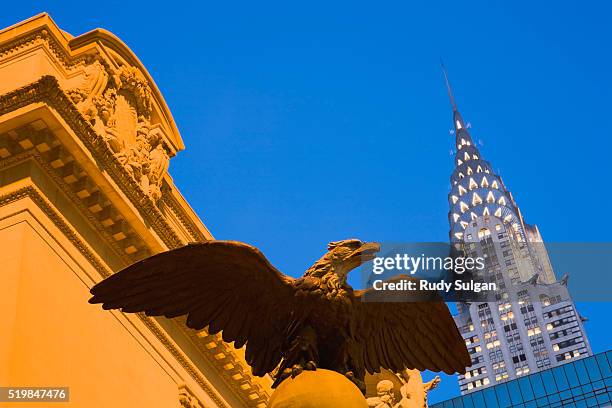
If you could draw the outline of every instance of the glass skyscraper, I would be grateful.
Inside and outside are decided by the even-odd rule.
[[[574,360],[564,365],[531,374],[442,402],[431,405],[431,408],[567,408],[606,407],[612,406],[612,350],[585,358]]]

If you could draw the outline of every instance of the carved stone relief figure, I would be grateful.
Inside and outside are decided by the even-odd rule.
[[[376,386],[377,396],[373,397],[367,398],[368,407],[377,408],[395,408],[395,404],[394,385],[392,381],[388,380],[381,380]]]
[[[203,406],[194,394],[184,384],[179,387],[179,402],[181,408],[204,408]]]
[[[114,153],[118,153],[122,150],[124,145],[117,135],[116,122],[114,114],[115,108],[116,92],[114,88],[110,88],[105,91],[103,95],[95,98],[94,103],[96,107],[98,115],[92,122],[96,132],[102,136]]]
[[[152,149],[149,155],[149,181],[148,192],[153,200],[157,200],[162,197],[160,188],[163,176],[167,172],[169,165],[169,156],[161,141],[159,141],[154,149]]]
[[[128,174],[137,182],[141,189],[155,201],[161,199],[161,184],[169,165],[169,157],[168,150],[159,133],[151,130],[152,92],[143,74],[135,67],[123,65],[116,69],[108,68],[97,59],[89,58],[80,78],[71,82],[74,86],[65,91],[77,108],[90,123],[94,129],[103,139]]]
[[[79,110],[88,120],[95,118],[97,114],[96,107],[94,101],[95,98],[102,94],[108,83],[109,76],[103,64],[95,57],[89,56],[85,58],[85,64],[82,75],[76,78],[76,83],[67,92],[68,95]]]
[[[427,397],[428,392],[436,387],[440,381],[440,377],[436,376],[431,382],[423,383],[421,373],[415,369],[404,369],[403,371],[397,374],[403,384],[400,388],[400,392],[403,397],[397,405],[397,408],[428,408]]]

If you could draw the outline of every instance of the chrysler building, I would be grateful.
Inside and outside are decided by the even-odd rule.
[[[592,354],[584,329],[582,320],[567,290],[567,277],[557,280],[537,225],[527,224],[516,202],[499,175],[483,157],[470,135],[469,130],[457,107],[447,75],[443,67],[446,83],[451,104],[455,138],[454,169],[450,178],[452,191],[448,194],[451,243],[459,246],[466,256],[485,258],[483,278],[497,283],[498,290],[494,297],[483,302],[471,302],[458,303],[459,315],[455,317],[456,323],[466,342],[473,364],[464,375],[459,375],[459,383],[462,394],[582,358]]]

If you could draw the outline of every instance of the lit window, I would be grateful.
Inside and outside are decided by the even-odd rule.
[[[470,178],[469,187],[470,190],[477,188],[478,188],[478,184],[475,182],[473,178]]]
[[[537,326],[533,328],[528,330],[528,336],[531,336],[536,335],[541,333],[541,329]]]
[[[560,349],[558,344],[553,344],[553,351],[559,351],[559,349]]]
[[[489,185],[488,181],[486,177],[482,177],[484,178],[481,181],[481,187],[488,187]],[[480,166],[477,168],[480,169]]]
[[[469,206],[463,202],[460,202],[460,209],[462,213],[469,209]]]
[[[498,184],[496,180],[494,180],[491,185],[491,187],[497,189],[499,188]]]
[[[478,237],[481,238],[488,237],[490,234],[490,230],[486,228],[482,228],[478,233]]]
[[[458,129],[462,129],[462,126],[460,121],[458,120],[456,120],[456,128]],[[464,139],[462,139],[462,144],[464,144]]]
[[[473,195],[472,200],[472,205],[474,206],[482,203],[482,200],[479,195],[475,192]]]
[[[460,185],[458,189],[460,195],[462,195],[466,193],[467,191],[464,187]]]
[[[504,197],[503,196],[501,197],[500,198],[498,202],[500,205],[504,206],[506,205],[506,201]]]
[[[487,216],[490,215],[490,212],[488,207],[484,207],[486,208],[483,211],[483,216]]]
[[[451,196],[452,202],[454,204],[458,201],[458,197],[454,195]]]
[[[496,231],[500,231],[501,229],[501,224],[496,224],[495,227]]]
[[[472,220],[476,220],[478,217],[476,213],[472,212],[471,213],[471,218]]]
[[[458,222],[456,221],[460,218],[459,214],[453,213],[453,221],[456,222]]]
[[[502,213],[502,211],[501,207],[497,207],[499,208],[495,211],[494,215],[497,217],[501,217]]]

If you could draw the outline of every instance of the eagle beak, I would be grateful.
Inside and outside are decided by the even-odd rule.
[[[381,247],[379,243],[372,242],[370,243],[364,243],[361,247],[350,254],[348,257],[352,259],[359,258],[362,264],[371,260],[375,258],[377,253],[380,251]]]

